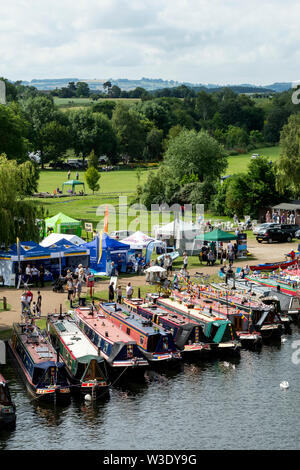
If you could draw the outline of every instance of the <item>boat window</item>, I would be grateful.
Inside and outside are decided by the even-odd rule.
[[[140,336],[140,342],[139,340],[140,345],[143,345],[144,343],[144,337],[142,336]]]
[[[235,316],[234,319],[234,325],[235,329],[239,331],[243,330],[243,322],[241,317]]]
[[[101,369],[99,365],[95,359],[93,359],[92,361],[91,359],[89,366],[88,366],[84,375],[82,378],[82,380],[91,380],[95,379],[99,380],[103,380],[104,377],[103,376]]]
[[[127,335],[131,336],[130,335],[130,328],[127,328],[126,331]]]

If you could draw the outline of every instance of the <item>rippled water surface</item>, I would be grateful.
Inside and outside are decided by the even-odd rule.
[[[73,400],[68,406],[60,407],[42,405],[31,401],[20,378],[10,362],[0,370],[9,382],[12,396],[17,408],[17,424],[15,430],[10,432],[0,431],[0,449],[165,449],[300,449],[300,365],[292,363],[292,354],[296,352],[292,347],[293,341],[300,341],[300,329],[294,326],[292,333],[284,344],[263,346],[260,352],[242,350],[240,359],[231,361],[228,368],[224,361],[200,362],[193,364],[183,363],[178,369],[162,373],[147,371],[144,383],[133,383],[111,389],[109,400],[90,404]],[[289,390],[280,390],[279,383],[286,379],[290,384]]]

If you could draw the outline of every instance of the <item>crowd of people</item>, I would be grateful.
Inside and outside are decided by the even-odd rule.
[[[295,213],[292,211],[283,211],[281,215],[278,212],[274,211],[272,213],[268,210],[266,213],[265,218],[266,223],[289,224],[295,224]]]
[[[44,287],[44,283],[45,269],[43,265],[41,264],[38,269],[36,265],[31,266],[30,264],[27,264],[26,268],[24,273],[21,265],[20,265],[17,270],[16,281],[16,286],[19,288],[22,282],[23,282],[24,285],[32,284],[36,286],[34,287],[39,287],[40,283],[40,287]]]
[[[115,289],[113,281],[111,282],[108,287],[108,296],[109,302],[114,302],[116,297],[116,302],[120,304],[122,303],[123,295],[123,287],[119,284]],[[126,287],[126,298],[128,299],[132,299],[133,294],[134,290],[132,284],[131,286],[131,282],[129,282]]]
[[[217,252],[216,242],[213,241],[209,244],[204,244],[202,247],[198,256],[199,257],[199,261],[201,265],[205,262],[207,263],[207,266],[214,266],[218,259],[220,260],[220,264],[226,266],[227,262],[232,264],[237,257],[238,249],[237,243],[228,242],[227,249],[224,246],[221,241],[220,248]]]
[[[37,300],[33,302],[33,294],[29,288],[23,292],[21,296],[21,313],[23,317],[30,316],[41,317],[42,311],[42,297],[40,291],[37,292]]]

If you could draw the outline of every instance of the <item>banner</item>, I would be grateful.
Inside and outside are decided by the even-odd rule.
[[[146,264],[149,263],[150,263],[151,257],[153,251],[154,245],[154,241],[150,241],[147,246],[145,260]]]
[[[105,215],[104,222],[104,232],[107,233],[108,233],[108,219],[109,215],[108,206],[106,205]]]

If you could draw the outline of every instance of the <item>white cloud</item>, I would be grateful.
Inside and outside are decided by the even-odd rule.
[[[0,39],[1,75],[13,80],[20,79],[63,77],[117,77],[138,78],[144,76],[195,82],[234,83],[244,82],[257,83],[267,83],[273,81],[293,80],[298,74],[299,54],[297,50],[300,35],[298,24],[300,5],[296,0],[242,0],[109,0],[71,0],[12,0],[1,6],[0,25]]]

